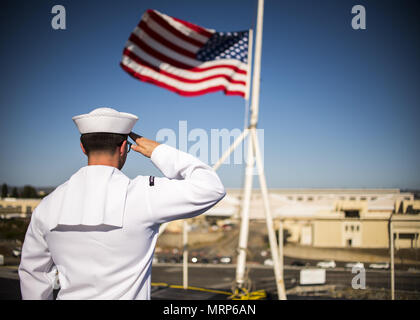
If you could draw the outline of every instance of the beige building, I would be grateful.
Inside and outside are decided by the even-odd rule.
[[[34,199],[12,198],[0,198],[0,218],[4,219],[11,218],[20,217],[22,218],[30,216],[30,215],[42,199]]]
[[[274,220],[283,220],[283,224],[289,236],[287,241],[304,245],[321,247],[389,248],[389,225],[391,216],[393,220],[404,219],[411,228],[406,228],[396,236],[396,248],[420,248],[419,236],[420,232],[420,200],[414,200],[413,193],[402,193],[397,189],[317,189],[295,190],[276,190],[270,189],[270,202]],[[205,214],[213,215],[239,217],[241,202],[241,190],[228,190],[227,195],[218,205]],[[251,219],[264,219],[264,209],[260,193],[257,189],[253,194],[251,202]]]
[[[390,218],[398,226],[395,241],[396,248],[420,248],[420,200],[414,200],[413,193],[402,193],[397,189],[314,189],[292,190],[271,189],[269,195],[273,218],[277,221],[281,219],[286,230],[289,235],[287,241],[298,244],[319,247],[389,248],[389,228]],[[29,216],[42,199],[28,199],[0,198],[0,218],[25,217]],[[240,213],[242,190],[238,189],[229,189],[225,198],[204,215],[238,218]],[[251,201],[250,218],[260,220],[265,218],[263,202],[259,190],[254,190]]]

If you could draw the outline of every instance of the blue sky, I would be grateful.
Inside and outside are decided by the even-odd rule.
[[[416,1],[317,1],[265,0],[259,128],[264,129],[265,165],[268,186],[275,188],[420,188],[419,112],[420,84],[420,21]],[[140,116],[134,130],[153,139],[160,128],[170,128],[177,131],[179,120],[188,120],[188,129],[203,128],[209,133],[212,128],[243,128],[244,99],[217,93],[191,98],[182,97],[158,87],[135,80],[119,67],[123,46],[145,10],[150,8],[219,31],[239,31],[255,26],[257,0],[169,1],[122,1],[2,1],[0,13],[1,69],[0,103],[2,115],[0,119],[0,181],[13,185],[58,186],[87,162],[79,147],[79,134],[71,119],[75,115],[88,112],[99,106],[108,106]],[[131,152],[123,172],[129,176],[159,174],[150,161]],[[241,187],[243,166],[226,164],[218,171],[226,187]],[[351,27],[351,7],[356,4],[365,5],[367,15],[367,29],[355,31]],[[51,29],[51,9],[56,3],[66,7],[67,30]]]

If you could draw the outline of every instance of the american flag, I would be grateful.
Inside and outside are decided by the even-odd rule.
[[[249,79],[248,50],[249,31],[229,32],[218,32],[166,15],[155,10],[146,10],[139,23],[130,36],[124,49],[120,66],[131,75],[139,80],[151,83],[185,96],[195,96],[217,91],[223,90],[226,95],[232,95],[247,96]]]

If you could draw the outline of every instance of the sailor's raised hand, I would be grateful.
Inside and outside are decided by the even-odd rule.
[[[137,144],[135,145],[133,144],[131,148],[132,149],[137,152],[138,152],[147,157],[150,158],[152,153],[157,146],[161,144],[153,140],[148,139],[133,132],[132,131],[129,135],[132,140]]]

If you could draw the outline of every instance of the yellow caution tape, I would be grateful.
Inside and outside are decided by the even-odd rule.
[[[186,288],[189,290],[193,290],[227,295],[229,296],[228,298],[232,300],[258,300],[267,298],[267,294],[266,294],[265,290],[259,290],[251,292],[243,288],[242,290],[236,289],[234,293],[225,291],[209,289],[189,286]],[[170,285],[166,283],[161,282],[159,283],[151,283],[152,286],[169,287],[169,288],[184,289],[183,285]]]

